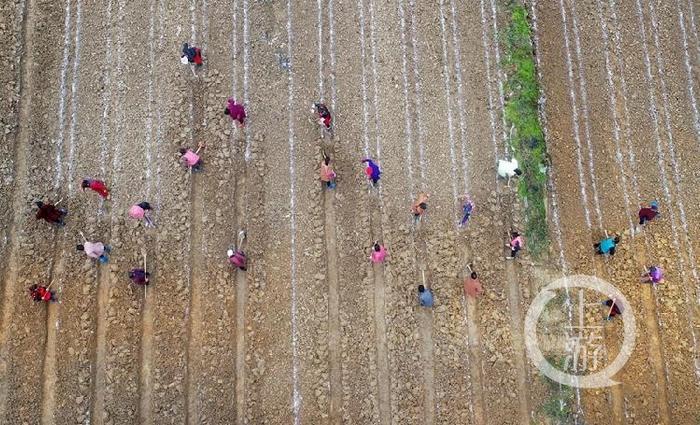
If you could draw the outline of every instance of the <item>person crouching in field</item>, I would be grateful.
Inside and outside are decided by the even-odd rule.
[[[81,189],[82,187],[83,193],[87,188],[97,193],[104,199],[108,199],[110,195],[109,196],[109,191],[106,185],[103,181],[95,179],[84,179],[81,184]]]
[[[322,103],[314,103],[312,106],[312,110],[317,116],[317,122],[322,129],[322,136],[323,138],[327,132],[333,138],[332,121],[332,117],[330,112],[326,105]]]
[[[336,174],[331,164],[331,159],[324,151],[323,156],[323,160],[321,164],[320,173],[320,179],[325,185],[329,189],[334,189],[336,186]]]
[[[35,284],[29,287],[29,294],[33,301],[38,302],[56,302],[55,293],[50,290],[50,284],[48,287],[41,285]]]
[[[188,148],[183,148],[179,149],[180,160],[190,171],[195,172],[199,172],[203,170],[203,161],[199,155],[200,150],[205,146],[200,144],[195,152]]]
[[[133,219],[140,220],[144,220],[146,227],[155,227],[155,225],[150,217],[150,212],[152,208],[148,202],[141,202],[141,203],[131,206],[128,213],[129,217]]]
[[[236,121],[239,128],[245,127],[245,120],[247,116],[243,105],[236,102],[236,100],[230,97],[227,102],[227,106],[224,111],[224,114],[229,116],[232,120]]]
[[[42,219],[51,224],[55,224],[61,227],[65,225],[64,219],[67,214],[67,210],[62,208],[56,208],[60,201],[54,205],[50,203],[45,203],[41,201],[38,201],[35,203],[38,208],[36,215],[36,220]]]

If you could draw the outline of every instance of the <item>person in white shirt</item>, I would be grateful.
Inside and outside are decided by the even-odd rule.
[[[509,187],[511,177],[519,176],[523,173],[518,167],[517,159],[514,158],[509,161],[507,160],[499,160],[498,165],[497,172],[499,176],[508,180],[508,185]]]

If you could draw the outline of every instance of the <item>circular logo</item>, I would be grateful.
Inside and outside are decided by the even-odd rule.
[[[636,322],[630,304],[621,292],[611,284],[595,276],[575,275],[561,278],[553,282],[541,290],[533,301],[526,315],[524,334],[528,357],[542,373],[552,380],[561,384],[581,388],[598,388],[616,385],[619,383],[611,379],[624,365],[629,358],[634,348],[636,337]],[[612,304],[617,306],[619,312],[624,312],[623,327],[623,339],[619,353],[613,361],[601,370],[590,374],[581,375],[577,374],[570,374],[555,367],[545,358],[538,344],[537,329],[537,324],[547,305],[556,296],[556,292],[564,290],[569,294],[570,289],[580,288],[581,302],[581,314],[575,315],[569,311],[570,324],[567,328],[574,331],[567,342],[567,348],[571,351],[575,350],[578,357],[580,344],[592,341],[597,338],[602,340],[602,336],[592,338],[591,334],[597,331],[602,333],[603,325],[585,325],[583,318],[583,290],[586,289],[603,294],[610,303],[607,307],[612,313]],[[574,316],[580,319],[577,327],[574,323]]]

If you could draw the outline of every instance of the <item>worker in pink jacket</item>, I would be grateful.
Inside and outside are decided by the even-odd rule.
[[[375,264],[379,264],[384,262],[386,257],[387,252],[384,246],[380,245],[378,241],[375,241],[372,250],[370,257],[371,262]]]
[[[199,155],[200,150],[205,146],[200,144],[195,152],[188,148],[183,148],[179,149],[180,161],[189,169],[194,172],[202,171],[203,163],[202,159]]]
[[[82,232],[80,233],[83,238],[83,244],[76,245],[76,249],[79,251],[84,251],[87,256],[91,258],[97,259],[100,263],[104,264],[109,261],[108,254],[112,249],[107,245],[105,245],[101,242],[91,242],[86,239]]]
[[[325,185],[329,189],[334,189],[336,186],[336,174],[331,163],[330,157],[324,152],[323,155],[323,160],[321,164],[320,175],[320,179]]]
[[[238,243],[236,247],[231,248],[227,250],[227,255],[230,263],[240,270],[245,271],[247,270],[247,258],[245,253],[242,249],[242,245],[246,238],[246,232],[243,230],[239,230],[238,237]]]
[[[511,232],[511,240],[506,246],[510,248],[511,252],[510,251],[510,256],[507,256],[506,259],[514,259],[519,251],[523,248],[524,244],[524,240],[522,236],[517,232]]]
[[[155,227],[154,223],[150,217],[150,212],[152,208],[148,202],[143,202],[131,206],[128,213],[129,217],[133,219],[140,220],[144,220],[146,227]]]

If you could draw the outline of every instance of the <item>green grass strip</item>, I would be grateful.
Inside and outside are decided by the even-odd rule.
[[[507,77],[505,88],[506,92],[505,115],[510,131],[510,143],[523,174],[519,180],[518,193],[523,200],[526,223],[525,234],[530,252],[537,259],[547,252],[549,247],[549,237],[546,205],[547,197],[546,185],[547,179],[545,164],[547,164],[547,150],[538,112],[538,102],[540,90],[533,48],[531,29],[526,8],[519,0],[507,1],[507,8],[511,17],[504,39],[505,49],[504,67]]]

